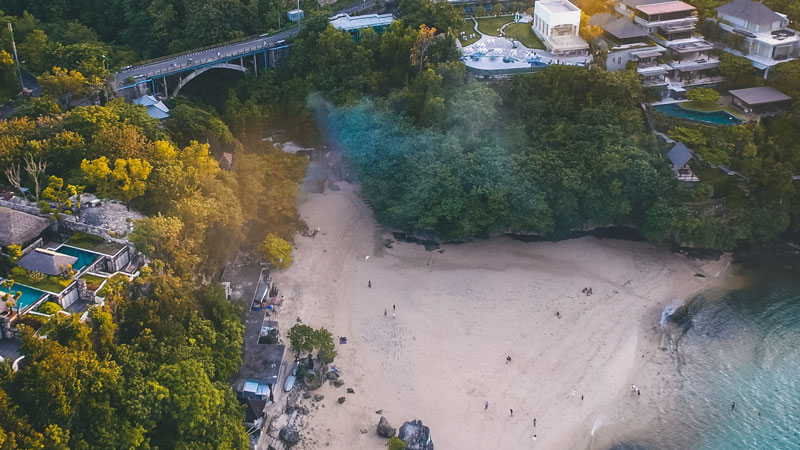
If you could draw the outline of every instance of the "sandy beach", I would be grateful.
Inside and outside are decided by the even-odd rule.
[[[314,239],[297,236],[293,266],[272,276],[287,299],[279,318],[285,333],[297,316],[313,327],[325,326],[336,336],[346,336],[349,343],[337,346],[338,356],[334,364],[342,368],[343,388],[326,385],[314,392],[326,395],[321,407],[312,410],[299,448],[383,449],[386,441],[375,434],[380,409],[395,428],[407,420],[420,419],[430,428],[437,449],[579,449],[591,447],[591,431],[604,410],[624,399],[631,402],[630,385],[639,385],[642,399],[651,395],[649,380],[637,366],[661,345],[655,338],[664,306],[721,282],[730,258],[702,264],[645,243],[584,238],[554,243],[523,243],[504,236],[427,251],[421,245],[395,242],[387,249],[382,242],[390,236],[376,222],[370,209],[359,198],[356,186],[340,182],[341,190],[309,195],[299,210],[310,227],[322,230]],[[593,295],[582,294],[583,287],[592,287]],[[335,401],[340,395],[348,398],[343,405]]]

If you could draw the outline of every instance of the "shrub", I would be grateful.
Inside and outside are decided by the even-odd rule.
[[[9,255],[11,259],[11,261],[15,263],[21,256],[22,249],[20,245],[14,244],[7,246],[7,252]]]
[[[687,92],[686,96],[690,101],[706,104],[711,104],[715,103],[719,100],[720,94],[716,90],[709,88],[697,88]]]
[[[13,268],[11,272],[14,277],[24,277],[29,274],[28,273],[25,269],[19,266],[17,266]]]
[[[50,315],[54,314],[63,309],[61,306],[54,302],[48,301],[41,305],[38,309],[39,312]]]
[[[396,436],[393,436],[387,443],[388,450],[405,450],[407,447],[407,443],[402,440]]]

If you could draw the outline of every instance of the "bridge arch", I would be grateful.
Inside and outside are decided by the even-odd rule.
[[[248,71],[247,67],[239,65],[227,63],[219,63],[209,66],[203,67],[194,71],[186,77],[182,78],[180,82],[176,88],[172,93],[173,96],[177,96],[180,90],[190,81],[201,74],[211,69],[227,69],[239,71],[245,73]]]

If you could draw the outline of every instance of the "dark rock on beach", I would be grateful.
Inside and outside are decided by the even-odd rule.
[[[434,450],[434,444],[432,440],[429,427],[423,425],[421,420],[406,421],[400,428],[398,437],[402,440],[407,443],[407,450]]]
[[[381,416],[376,431],[379,436],[387,439],[392,437],[396,435],[397,430],[389,425],[388,420],[383,416]]]

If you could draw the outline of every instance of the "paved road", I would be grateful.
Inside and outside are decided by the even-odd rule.
[[[227,59],[254,52],[269,47],[275,46],[280,42],[298,33],[299,28],[293,28],[269,36],[265,35],[238,42],[226,44],[216,47],[193,52],[188,52],[169,58],[141,65],[135,65],[131,68],[117,73],[116,79],[118,84],[123,85],[129,84],[123,81],[131,77],[138,83],[154,76],[182,71],[214,62]],[[360,3],[338,11],[334,14],[346,13],[351,14],[374,5],[375,0],[365,0]]]

